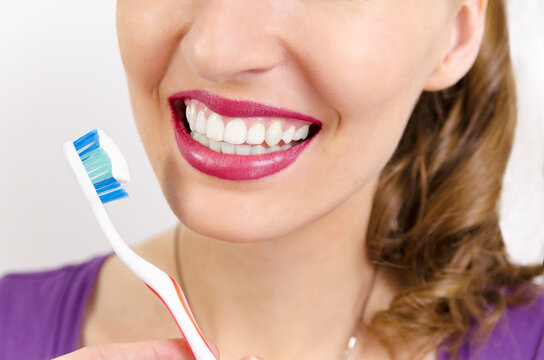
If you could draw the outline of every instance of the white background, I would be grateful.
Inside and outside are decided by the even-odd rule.
[[[111,251],[60,152],[62,143],[97,126],[104,128],[116,141],[127,159],[133,177],[129,187],[130,199],[109,204],[108,209],[119,231],[127,242],[134,244],[175,224],[176,220],[165,201],[138,138],[132,119],[124,75],[117,47],[115,28],[115,1],[50,0],[46,2],[25,0],[0,1],[0,275],[6,272],[39,270],[77,262]],[[544,3],[540,0],[516,0],[510,4],[512,51],[520,97],[520,114],[515,146],[505,179],[505,189],[502,204],[502,225],[509,251],[516,262],[541,262],[544,258],[544,50]]]

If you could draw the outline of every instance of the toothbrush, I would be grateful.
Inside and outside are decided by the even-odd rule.
[[[103,204],[129,196],[124,187],[129,181],[128,166],[121,152],[111,138],[101,129],[94,129],[75,141],[68,141],[63,144],[63,152],[66,160],[70,166],[104,233],[116,254],[131,271],[148,286],[151,291],[160,299],[175,321],[196,360],[212,360],[216,359],[203,337],[181,288],[173,278],[135,253],[121,238],[112,223]]]

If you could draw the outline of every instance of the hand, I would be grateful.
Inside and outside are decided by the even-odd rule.
[[[57,358],[53,360],[85,360],[89,359],[96,360],[116,359],[137,360],[195,360],[187,344],[181,339],[170,339],[168,340],[150,341],[133,343],[119,344],[111,344],[96,346],[90,346]],[[219,352],[216,346],[211,341],[207,341],[215,357],[219,360]]]

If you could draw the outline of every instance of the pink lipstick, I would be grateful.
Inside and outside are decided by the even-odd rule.
[[[286,109],[278,108],[249,101],[237,101],[226,99],[203,90],[195,90],[175,93],[169,99],[172,115],[172,120],[176,141],[181,154],[188,163],[196,169],[206,174],[228,180],[250,180],[257,179],[277,173],[295,162],[298,157],[308,146],[318,134],[322,123],[312,117]],[[312,134],[309,138],[288,149],[257,155],[235,155],[216,152],[194,140],[188,132],[188,124],[185,118],[185,106],[182,99],[196,99],[205,105],[212,111],[222,116],[235,117],[277,117],[302,120],[311,123]]]

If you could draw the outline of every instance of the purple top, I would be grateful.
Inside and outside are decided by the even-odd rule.
[[[81,326],[88,299],[93,289],[97,274],[107,256],[100,256],[78,265],[72,265],[53,270],[32,273],[10,274],[0,279],[0,360],[47,360],[73,351],[78,348]]]
[[[72,265],[49,271],[22,274],[10,274],[0,279],[0,360],[44,360],[53,358],[76,350],[80,336],[82,321],[86,308],[88,299],[94,287],[97,275],[107,255],[97,257],[77,265]],[[499,321],[478,356],[475,348],[467,343],[460,349],[459,356],[463,359],[495,360],[499,359],[518,360],[544,359],[544,292],[541,292],[536,300],[532,303],[513,308],[508,308]],[[443,352],[439,352],[438,360],[448,360]]]

